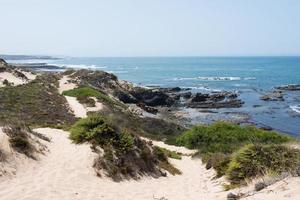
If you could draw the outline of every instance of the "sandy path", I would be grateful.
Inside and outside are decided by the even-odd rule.
[[[73,89],[77,87],[77,85],[68,81],[71,79],[67,76],[63,76],[59,81],[59,87],[58,89],[60,94],[64,91]]]
[[[92,98],[95,100],[95,107],[86,107],[83,105],[74,97],[65,96],[66,99],[69,105],[75,116],[76,117],[80,118],[84,118],[87,117],[87,112],[92,111],[98,111],[102,109],[103,108],[103,104],[99,102],[98,102],[96,98]],[[64,91],[73,89],[77,87],[77,85],[69,82],[70,78],[67,76],[63,76],[59,81],[59,87],[58,89],[60,94],[64,93],[62,92]]]
[[[206,171],[200,160],[194,160],[189,156],[183,156],[183,160],[171,160],[172,163],[180,169],[183,173],[183,175],[163,177],[156,179],[149,177],[144,178],[138,181],[126,181],[118,183],[114,182],[107,178],[100,178],[96,176],[92,167],[93,160],[95,155],[91,151],[89,145],[85,144],[81,145],[72,144],[68,137],[68,133],[60,130],[47,128],[43,128],[36,131],[51,137],[52,141],[48,147],[50,151],[48,155],[43,157],[40,161],[35,162],[31,165],[21,167],[15,177],[7,180],[0,179],[0,200],[35,200],[39,199],[48,200],[71,200],[78,199],[83,200],[112,199],[116,200],[120,199],[127,200],[152,200],[154,195],[155,199],[164,197],[170,200],[183,200],[187,199],[192,200],[225,199],[224,192],[219,193],[221,188],[218,182],[209,180],[213,175],[213,171]]]

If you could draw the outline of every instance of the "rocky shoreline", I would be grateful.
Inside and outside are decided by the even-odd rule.
[[[253,120],[252,117],[257,113],[251,113],[246,109],[245,98],[238,92],[226,91],[194,92],[191,88],[148,86],[137,86],[127,81],[118,80],[117,76],[103,71],[77,70],[72,70],[50,65],[43,63],[34,63],[32,64],[18,65],[18,67],[27,68],[37,71],[44,69],[53,73],[63,70],[65,75],[71,75],[72,81],[78,85],[89,85],[93,87],[100,88],[107,94],[111,95],[125,104],[132,105],[130,109],[135,113],[139,115],[148,116],[156,118],[165,118],[185,126],[189,126],[198,123],[209,123],[220,120],[226,120],[240,124],[253,124],[263,128],[271,129],[272,125]],[[291,85],[274,86],[274,90],[261,95],[258,99],[259,102],[252,106],[257,112],[265,107],[261,106],[275,101],[284,102],[286,96],[289,92],[298,91],[300,87],[299,84],[289,84]],[[264,111],[265,113],[273,111],[270,107],[269,111]],[[191,114],[189,110],[193,110]]]

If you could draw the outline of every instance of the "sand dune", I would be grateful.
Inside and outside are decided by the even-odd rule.
[[[49,152],[38,161],[24,163],[19,166],[16,176],[5,176],[0,178],[0,200],[61,200],[95,200],[99,199],[112,200],[150,200],[157,199],[180,200],[218,200],[225,199],[228,193],[222,190],[223,179],[212,179],[216,173],[212,170],[206,170],[200,159],[194,159],[190,156],[183,156],[181,160],[169,159],[175,166],[182,171],[182,175],[162,177],[157,179],[150,177],[144,177],[140,180],[136,181],[133,180],[120,182],[114,182],[110,179],[106,177],[97,177],[92,167],[93,161],[96,155],[91,150],[88,144],[77,145],[72,143],[68,138],[69,133],[58,129],[42,128],[34,130],[51,138],[51,142],[47,144]],[[259,192],[243,199],[252,200],[278,200],[285,199],[296,200],[300,199],[299,186],[300,182],[299,178],[288,178],[290,179],[281,181]],[[189,150],[168,145],[154,141],[155,145],[159,146],[185,154],[194,153]]]
[[[198,199],[224,199],[224,194],[218,181],[210,181],[215,172],[206,170],[199,159],[194,160],[189,156],[184,156],[182,160],[172,160],[170,161],[184,173],[181,175],[164,177],[157,179],[149,177],[143,178],[138,181],[131,180],[118,183],[111,180],[105,177],[100,178],[96,176],[92,167],[95,154],[91,152],[89,145],[85,144],[81,145],[72,144],[68,137],[68,133],[60,130],[47,128],[43,128],[35,130],[52,138],[51,142],[48,146],[49,154],[45,156],[33,165],[27,165],[21,166],[17,174],[14,178],[1,177],[0,182],[0,199],[11,200],[29,200],[40,199],[49,200],[58,199],[71,200],[78,199],[82,200],[89,199],[93,200],[98,199],[112,199],[116,200],[120,199],[129,200],[135,199],[142,200],[164,197],[171,200]]]
[[[11,72],[0,72],[0,87],[2,87],[4,86],[3,81],[6,80],[10,83],[11,83],[15,86],[24,84],[28,82],[27,80],[21,78],[16,76]],[[32,72],[27,72],[19,69],[18,71],[22,72],[28,79],[30,82],[30,80],[34,80],[36,77],[37,76],[31,73]]]

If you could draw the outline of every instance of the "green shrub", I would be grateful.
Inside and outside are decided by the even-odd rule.
[[[137,136],[132,134],[127,129],[119,130],[114,128],[106,122],[106,121],[100,114],[93,114],[75,123],[70,130],[70,138],[77,143],[90,142],[96,150],[99,145],[104,151],[104,156],[101,155],[95,160],[94,167],[99,176],[101,173],[101,169],[105,170],[108,176],[112,177],[115,180],[120,180],[123,178],[137,178],[141,175],[145,174],[157,177],[162,175],[160,168],[167,170],[172,174],[178,173],[177,169],[169,163],[167,157],[163,151],[159,149],[162,154],[157,153],[157,150],[151,151],[151,146]]]
[[[116,137],[116,134],[113,128],[110,127],[100,115],[92,115],[87,118],[81,119],[74,124],[70,130],[71,134],[70,133],[70,137],[74,142],[78,143],[89,142],[94,142],[100,145],[104,144],[109,141]]]
[[[250,178],[256,175],[262,174],[266,167],[269,169],[266,162],[262,162],[262,165],[250,164],[244,167],[247,173],[247,176],[237,169],[239,169],[240,165],[236,160],[238,158],[232,158],[238,150],[246,145],[247,149],[249,144],[264,145],[274,145],[274,148],[281,148],[280,144],[288,142],[292,140],[292,138],[288,136],[271,131],[267,131],[259,129],[253,126],[242,126],[236,125],[226,122],[218,122],[211,125],[204,125],[196,126],[182,134],[181,136],[177,137],[175,142],[176,144],[185,146],[189,148],[193,148],[198,149],[203,161],[206,163],[206,169],[213,168],[217,171],[217,178],[227,174],[232,184],[237,183],[246,178]],[[275,159],[282,158],[282,155],[274,154],[270,154],[269,159]],[[253,157],[253,163],[257,157],[261,154],[256,155],[256,153]],[[282,167],[286,169],[283,165],[283,163],[279,163],[277,167]],[[256,167],[263,167],[262,171]],[[254,150],[257,154],[258,149]],[[240,181],[237,177],[241,177]],[[236,154],[241,155],[241,152]]]
[[[191,148],[199,149],[200,153],[203,154],[220,153],[229,154],[240,148],[242,146],[246,144],[252,143],[271,144],[278,144],[290,141],[292,139],[289,137],[275,132],[262,130],[257,128],[253,126],[242,126],[236,125],[226,122],[218,122],[211,125],[204,125],[196,126],[191,129],[187,131],[176,139],[176,144],[181,145]]]
[[[274,173],[280,174],[284,172],[293,172],[299,170],[300,166],[300,150],[296,149],[283,145],[271,145],[251,144],[245,146],[238,151],[233,157],[231,161],[227,170],[226,174],[228,178],[232,184],[239,184],[243,182],[247,179],[253,178],[264,175],[270,171]]]
[[[131,134],[126,131],[122,131],[120,135],[119,142],[117,143],[119,151],[122,151],[120,152],[125,153],[133,149],[134,145],[134,138]]]
[[[66,96],[79,97],[98,97],[100,94],[101,93],[97,90],[91,87],[86,86],[82,86],[82,87],[75,88],[70,90],[64,91],[62,94]]]
[[[232,156],[221,153],[215,153],[209,156],[207,161],[206,162],[206,168],[208,169],[213,168],[215,169],[217,173],[216,177],[220,177],[224,175],[225,175],[227,169]]]
[[[75,97],[79,100],[84,101],[89,97],[95,97],[101,101],[102,102],[107,104],[108,105],[113,107],[118,106],[118,107],[126,109],[127,107],[126,105],[110,97],[106,94],[89,86],[80,86],[80,87],[65,91],[62,94],[66,96],[70,96]]]

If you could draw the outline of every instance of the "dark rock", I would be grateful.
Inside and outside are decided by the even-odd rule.
[[[281,91],[275,91],[271,92],[260,97],[261,100],[266,101],[284,101],[283,94]]]
[[[276,87],[276,89],[281,90],[290,90],[288,91],[300,90],[300,84],[290,84],[288,85],[287,85]]]
[[[169,93],[180,92],[181,90],[181,88],[179,87],[174,87],[172,88],[159,88],[158,90],[165,93]]]
[[[209,96],[209,94],[196,93],[196,95],[192,97],[191,98],[191,102],[203,102],[208,100]]]
[[[145,111],[149,113],[156,114],[157,114],[158,110],[158,109],[148,106],[143,103],[138,103],[137,106],[141,108]]]
[[[237,108],[242,106],[244,102],[238,99],[237,98],[237,94],[229,92],[217,92],[219,93],[207,94],[198,93],[191,97],[191,99],[187,102],[187,106],[193,108]]]
[[[260,129],[268,131],[272,131],[274,129],[272,127],[266,126],[262,126],[264,127],[260,127]]]
[[[173,103],[174,105],[175,100],[168,95],[163,92],[159,91],[151,90],[147,89],[143,89],[139,88],[140,89],[136,90],[130,92],[132,96],[133,96],[140,102],[142,102],[149,106],[171,106]]]
[[[191,98],[192,94],[191,92],[185,92],[180,94],[183,98],[187,99]]]
[[[118,98],[121,101],[125,103],[136,103],[138,102],[137,99],[127,92],[121,90],[117,90],[115,91],[114,92],[114,96]]]

